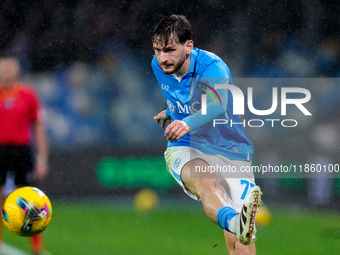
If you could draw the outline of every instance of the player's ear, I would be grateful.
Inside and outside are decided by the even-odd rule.
[[[187,40],[185,44],[186,48],[185,46],[186,54],[191,54],[192,48],[193,50],[194,42],[191,40]]]

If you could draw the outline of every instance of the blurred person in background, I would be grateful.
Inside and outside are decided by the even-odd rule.
[[[16,187],[27,186],[32,186],[45,178],[48,172],[48,148],[44,125],[40,111],[40,101],[34,89],[18,80],[20,72],[20,66],[18,61],[15,57],[9,56],[2,56],[0,59],[0,185],[1,189],[0,196],[1,207],[5,199],[3,189],[6,180],[7,172],[12,171],[14,178],[14,183]],[[33,254],[49,254],[44,250],[43,243],[41,234],[31,237],[31,246]]]
[[[155,55],[152,61],[153,70],[168,106],[167,110],[161,111],[154,119],[164,127],[167,121],[171,122],[166,128],[164,134],[168,141],[168,147],[164,155],[167,167],[169,171],[178,183],[191,198],[201,201],[204,210],[208,218],[219,225],[224,231],[226,244],[230,254],[256,255],[255,243],[255,219],[258,207],[262,204],[260,187],[256,186],[253,173],[242,174],[240,169],[250,166],[253,153],[253,145],[244,133],[243,126],[239,125],[230,126],[224,125],[213,127],[212,122],[215,118],[231,119],[235,124],[240,122],[239,116],[233,114],[231,94],[224,89],[214,89],[217,84],[232,84],[230,71],[226,64],[215,54],[193,47],[191,27],[187,19],[181,15],[171,15],[162,19],[156,26],[153,33],[152,40]],[[221,103],[215,104],[212,99],[207,100],[207,107],[210,114],[202,114],[203,106],[199,107],[199,98],[203,95],[200,89],[195,90],[193,86],[202,86],[216,93]],[[217,165],[238,168],[237,175],[230,173],[224,175],[208,170]],[[192,168],[198,168],[204,170],[193,175]]]

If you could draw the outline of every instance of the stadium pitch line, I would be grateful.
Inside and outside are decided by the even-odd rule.
[[[29,254],[13,246],[6,243],[2,243],[2,246],[0,255],[29,255]]]

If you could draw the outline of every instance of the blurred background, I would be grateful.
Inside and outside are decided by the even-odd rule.
[[[299,110],[292,114],[300,122],[297,128],[270,127],[254,128],[245,127],[245,132],[254,144],[255,150],[253,164],[302,164],[306,163],[339,164],[340,140],[340,46],[340,3],[336,0],[284,0],[280,1],[260,0],[159,1],[155,0],[122,1],[80,0],[1,0],[0,5],[0,52],[16,54],[19,58],[23,69],[22,80],[35,87],[42,100],[50,146],[50,175],[40,186],[50,197],[65,200],[75,198],[91,201],[99,197],[117,200],[133,195],[141,188],[152,188],[161,196],[185,200],[183,193],[166,170],[163,155],[166,145],[162,130],[153,120],[153,116],[167,107],[152,72],[151,61],[153,54],[151,35],[153,28],[162,17],[171,14],[184,14],[192,24],[195,46],[216,53],[226,62],[230,69],[236,85],[242,87],[252,86],[256,92],[254,102],[259,108],[268,109],[271,104],[271,87],[294,86],[310,89],[312,96],[307,108],[312,112],[312,116],[303,119]],[[266,203],[319,208],[337,210],[340,206],[340,172],[316,176],[302,175],[298,178],[286,178],[278,175],[257,180],[264,190]]]

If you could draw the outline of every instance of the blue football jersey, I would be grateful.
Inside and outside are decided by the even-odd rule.
[[[168,142],[168,147],[175,146],[191,146],[207,154],[218,154],[233,160],[251,160],[253,153],[253,146],[251,142],[245,135],[243,126],[238,115],[233,115],[233,102],[232,93],[228,93],[226,89],[215,89],[216,84],[232,84],[232,78],[228,67],[223,60],[213,53],[196,48],[193,48],[191,55],[189,72],[179,79],[170,74],[164,74],[155,55],[152,61],[152,68],[168,107],[167,114],[172,120],[180,120],[184,121],[190,125],[191,132],[177,141]],[[202,109],[203,103],[202,98],[202,94],[206,94],[206,109],[207,113],[203,114]],[[214,118],[226,124],[213,125]]]

